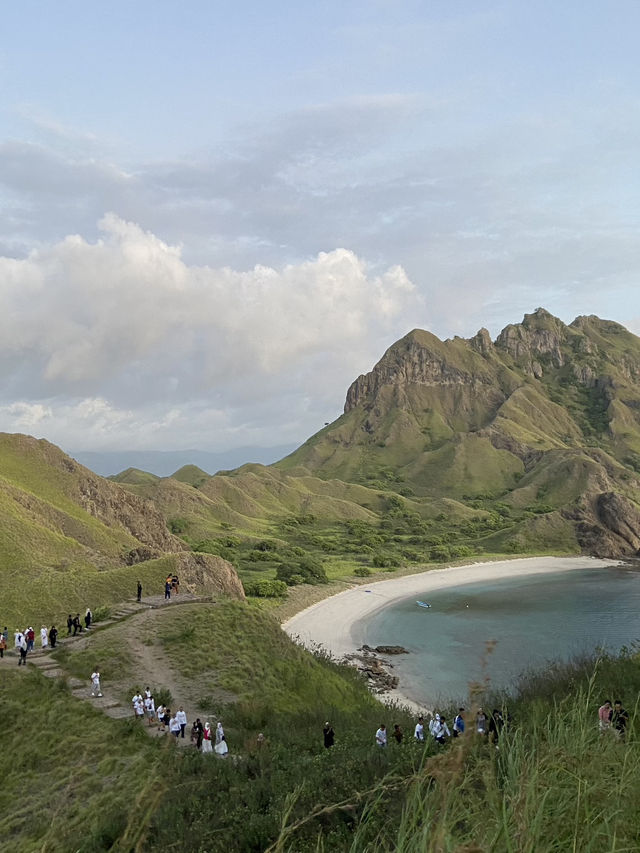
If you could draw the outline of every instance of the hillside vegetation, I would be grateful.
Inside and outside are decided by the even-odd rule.
[[[532,553],[586,553],[611,557],[637,554],[640,542],[640,340],[618,324],[592,317],[579,317],[569,327],[540,308],[519,324],[506,327],[493,343],[485,329],[472,338],[441,341],[427,331],[415,330],[392,346],[368,375],[359,377],[348,390],[344,414],[275,466],[248,465],[209,478],[198,469],[182,469],[171,478],[142,480],[138,471],[118,478],[126,488],[153,501],[173,531],[192,548],[231,559],[250,591],[271,590],[267,582],[278,578],[287,583],[362,576],[481,555]],[[320,561],[323,571],[306,572],[299,562]]]

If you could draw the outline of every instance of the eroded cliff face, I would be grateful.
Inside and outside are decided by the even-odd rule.
[[[496,380],[489,365],[484,363],[481,357],[474,358],[475,353],[467,341],[442,342],[429,333],[421,330],[415,330],[392,346],[370,372],[357,378],[348,389],[344,408],[345,414],[361,404],[373,401],[384,386],[403,388],[412,385],[435,386],[467,386],[473,389],[491,385]],[[480,331],[481,346],[488,345],[482,333],[487,330]],[[464,348],[468,351],[469,358],[465,358]]]
[[[216,597],[221,596],[243,600],[245,599],[244,589],[233,565],[219,556],[189,552],[176,555],[176,569],[182,587],[191,593]]]
[[[581,547],[588,553],[603,558],[620,558],[640,556],[640,507],[630,499],[618,493],[611,491],[584,495],[575,509],[567,511],[567,517],[576,522],[576,530]]]

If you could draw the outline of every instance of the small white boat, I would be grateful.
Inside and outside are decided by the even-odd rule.
[[[421,601],[417,601],[416,603],[420,606],[424,608],[430,608],[431,606],[431,604]]]

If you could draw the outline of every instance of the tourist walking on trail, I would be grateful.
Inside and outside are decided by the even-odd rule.
[[[153,723],[155,712],[155,708],[153,696],[149,695],[150,696],[145,696],[144,703],[144,709],[148,722],[148,726],[151,727]]]
[[[464,708],[459,708],[458,713],[454,719],[453,726],[453,737],[456,738],[463,734],[465,730],[464,712]]]
[[[600,733],[603,734],[610,729],[613,712],[611,700],[606,700],[598,710],[598,724]]]
[[[175,573],[171,578],[171,586],[173,591],[177,594],[179,593],[179,582],[178,577]]]
[[[168,577],[165,582],[165,600],[170,600],[171,598],[171,579],[172,578]]]
[[[228,748],[222,724],[220,721],[218,721],[216,731],[216,736],[215,751],[218,755],[222,756],[226,756],[228,752]]]
[[[432,735],[435,741],[441,745],[445,745],[447,737],[451,737],[450,731],[446,723],[446,719],[444,715],[436,715],[436,719],[432,731]]]
[[[88,607],[84,618],[86,628],[89,629],[91,625],[92,619],[92,612]]]
[[[402,729],[399,724],[394,724],[393,736],[395,740],[398,744],[401,744],[404,736]]]
[[[48,632],[47,627],[43,625],[40,630],[41,641],[41,645],[43,650],[47,648],[49,641]]]
[[[170,732],[177,740],[180,734],[181,728],[180,724],[175,717],[171,717],[169,727]]]
[[[328,720],[324,725],[323,731],[324,747],[328,749],[334,745],[335,739],[335,734],[334,730]]]
[[[84,631],[80,620],[79,613],[73,618],[73,636],[76,636],[76,633]]]
[[[387,747],[387,735],[386,728],[385,724],[381,724],[379,728],[376,732],[375,738],[376,740],[376,745],[382,748]]]
[[[137,602],[141,602],[142,590],[142,585],[139,579],[137,582]]]
[[[626,728],[629,721],[629,714],[623,706],[620,700],[615,700],[611,721],[611,724],[616,735],[618,737],[622,740],[625,738]]]
[[[502,714],[499,709],[494,709],[491,717],[489,721],[489,739],[497,746],[498,741],[504,727],[504,719]]]
[[[18,649],[20,656],[18,663],[18,666],[22,665],[26,665],[28,648],[27,647],[27,641],[25,635],[21,632],[16,633],[17,640],[16,645]]]
[[[417,742],[424,742],[424,723],[423,716],[419,716],[419,717],[414,730],[414,737]]]
[[[49,632],[49,639],[52,649],[56,647],[58,632],[53,624]]]
[[[160,704],[156,710],[157,719],[158,723],[158,731],[165,731],[165,722],[164,718],[165,710],[163,704]]]
[[[35,642],[35,633],[33,627],[30,626],[26,631],[27,651],[33,651]]]
[[[210,723],[206,722],[204,725],[202,747],[202,753],[211,753],[213,750],[211,739]]]
[[[103,695],[101,690],[100,675],[97,665],[91,675],[92,690],[91,695],[93,697],[102,697]]]
[[[68,635],[70,636],[71,635],[74,622],[73,618],[71,614],[69,614],[67,620]]]
[[[488,723],[486,715],[481,707],[477,712],[476,719],[476,729],[477,733],[483,735],[487,735],[488,731]]]
[[[6,650],[7,646],[7,642],[5,638],[3,633],[1,634],[0,635],[0,658],[1,660],[4,656],[4,651]]]
[[[176,719],[180,726],[181,734],[181,738],[184,739],[185,735],[185,731],[187,724],[187,715],[182,706],[180,706],[178,711],[176,714]]]

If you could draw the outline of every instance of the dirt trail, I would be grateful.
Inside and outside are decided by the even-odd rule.
[[[141,602],[128,602],[114,608],[114,615],[75,637],[62,637],[59,646],[71,646],[76,649],[90,648],[92,637],[103,631],[113,631],[120,639],[124,639],[133,659],[136,676],[133,683],[142,691],[149,685],[152,689],[168,688],[172,697],[172,712],[182,706],[187,715],[188,723],[185,739],[177,739],[180,746],[189,746],[189,730],[194,719],[216,721],[213,713],[197,708],[198,685],[190,682],[174,670],[158,639],[159,621],[165,608],[178,605],[196,608],[205,604],[211,604],[211,600],[181,593],[180,599],[165,602],[161,596],[144,597]],[[131,678],[102,684],[102,697],[92,697],[90,681],[71,677],[64,670],[63,665],[50,655],[51,650],[37,649],[29,654],[28,663],[36,667],[48,678],[65,677],[74,696],[89,702],[113,718],[133,717]],[[0,661],[0,665],[17,667],[17,655],[12,650]],[[215,700],[232,701],[234,697],[221,690],[212,694]],[[141,723],[152,737],[161,735],[156,725],[148,727],[146,720]],[[211,695],[209,687],[206,692]]]

